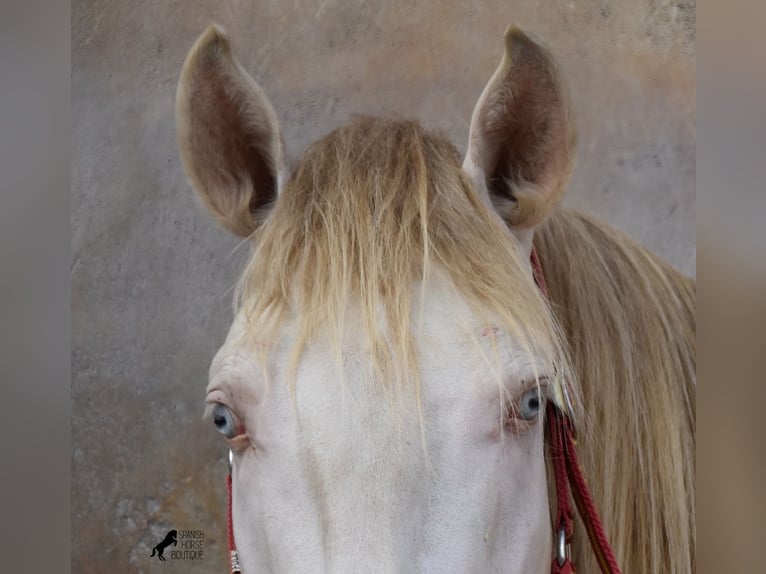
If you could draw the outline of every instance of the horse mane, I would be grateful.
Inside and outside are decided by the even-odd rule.
[[[695,283],[624,235],[586,215],[563,209],[552,215],[536,232],[535,240],[557,320],[564,330],[584,412],[578,416],[578,452],[616,555],[624,571],[650,574],[695,572],[695,368]],[[600,571],[589,549],[585,529],[580,522],[572,552],[579,572]]]

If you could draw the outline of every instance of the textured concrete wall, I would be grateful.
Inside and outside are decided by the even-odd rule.
[[[246,249],[209,219],[197,205],[182,173],[174,137],[174,92],[186,51],[211,20],[228,29],[241,60],[269,94],[281,119],[290,151],[296,153],[356,112],[413,116],[445,132],[463,149],[472,107],[501,57],[503,29],[512,21],[546,41],[559,59],[570,84],[579,127],[578,161],[567,201],[622,228],[689,274],[695,273],[695,0],[367,2],[345,0],[226,2],[76,0],[72,7],[72,97],[73,119],[72,214],[73,523],[72,572],[224,572],[224,444],[200,419],[209,362],[228,329],[232,286]],[[159,562],[148,554],[169,528],[205,530],[204,560]]]

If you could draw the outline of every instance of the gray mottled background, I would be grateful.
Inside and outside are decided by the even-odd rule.
[[[181,65],[191,44],[212,20],[229,31],[239,57],[273,101],[293,155],[356,112],[413,116],[449,135],[463,150],[472,107],[501,57],[503,29],[512,21],[546,41],[559,59],[570,84],[579,130],[578,160],[567,204],[601,215],[692,276],[695,272],[695,0],[366,2],[345,0],[307,1],[122,1],[78,0],[72,3],[72,265],[72,572],[224,572],[225,543],[224,443],[200,421],[208,366],[230,322],[231,288],[247,250],[210,220],[197,205],[182,172],[175,145],[174,94]],[[195,562],[149,559],[150,550],[170,528],[205,530],[205,559]]]

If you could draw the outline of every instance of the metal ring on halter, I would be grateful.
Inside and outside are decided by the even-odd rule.
[[[232,474],[233,462],[233,451],[229,448],[228,455],[228,470],[230,475]]]
[[[563,565],[569,557],[569,550],[568,546],[566,542],[566,530],[563,526],[558,530],[557,551],[557,560],[559,567],[563,566]]]

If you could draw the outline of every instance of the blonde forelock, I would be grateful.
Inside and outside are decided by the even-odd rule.
[[[275,333],[286,313],[297,318],[299,334],[293,350],[293,374],[305,346],[320,333],[330,336],[340,362],[344,328],[351,309],[362,315],[376,375],[383,383],[402,388],[411,380],[419,390],[418,364],[412,316],[413,288],[419,283],[424,290],[431,273],[445,272],[457,290],[483,318],[505,329],[531,351],[546,353],[552,361],[560,361],[561,349],[551,313],[532,281],[510,232],[482,203],[461,170],[459,154],[446,139],[428,132],[415,121],[362,117],[336,130],[309,148],[294,169],[271,214],[254,237],[254,252],[239,284],[238,301],[261,336]]]

